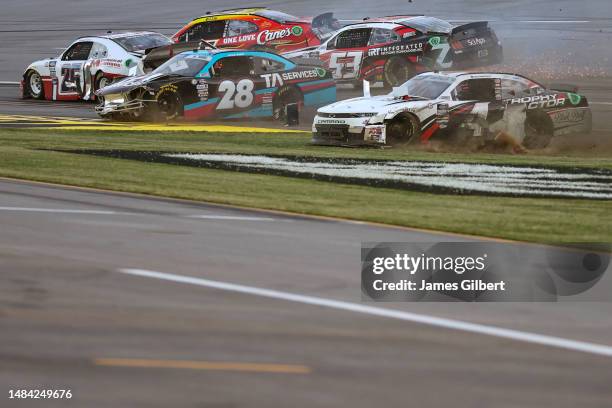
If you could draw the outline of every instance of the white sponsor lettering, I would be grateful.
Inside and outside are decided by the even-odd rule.
[[[257,37],[257,43],[260,45],[276,40],[288,37],[291,35],[291,30],[288,28],[276,31],[265,30],[259,33]]]

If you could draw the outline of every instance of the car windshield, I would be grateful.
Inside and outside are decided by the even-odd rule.
[[[447,34],[451,33],[452,29],[452,25],[446,21],[436,18],[432,17],[418,16],[401,21],[400,23],[406,25],[415,29],[423,33],[440,33]]]
[[[211,59],[210,55],[179,54],[166,62],[153,71],[152,74],[170,74],[193,77],[197,75],[206,65]]]
[[[258,16],[270,19],[278,22],[283,24],[288,22],[292,22],[299,21],[299,18],[289,14],[277,11],[269,10],[262,10],[255,13],[254,14]]]
[[[432,100],[438,98],[455,80],[454,78],[440,75],[421,75],[411,79],[399,87],[399,89],[393,91],[390,95],[396,96],[397,95],[406,95],[414,97],[420,97]]]
[[[153,33],[145,33],[141,34],[128,35],[112,38],[111,39],[129,52],[143,51],[149,49],[172,44],[172,41],[168,38],[161,34]]]

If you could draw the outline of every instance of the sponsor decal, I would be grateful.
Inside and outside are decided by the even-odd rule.
[[[565,104],[566,98],[558,96],[560,94],[550,94],[548,95],[539,95],[520,98],[515,98],[510,100],[509,104],[527,104],[527,109],[546,108],[552,108],[562,106]]]
[[[428,42],[433,47],[437,47],[441,42],[441,38],[438,36],[433,36],[435,37],[431,37]]]
[[[293,28],[292,26],[291,32],[292,32],[294,36],[299,36],[303,34],[303,28],[300,26],[294,26]]]
[[[272,31],[268,30],[261,31],[257,36],[257,44],[262,45],[266,43],[282,39],[296,34],[293,34],[293,29],[285,28],[286,29]]]
[[[97,67],[102,66],[112,68],[116,68],[121,69],[123,65],[123,61],[118,59],[97,59],[92,62],[92,67]],[[126,67],[127,67],[131,66],[127,64],[132,64],[132,61],[133,60],[129,59],[125,61]]]
[[[574,93],[567,93],[567,95],[570,101],[573,105],[577,105],[581,102],[582,98],[582,96]]]
[[[209,99],[209,85],[205,80],[201,79],[199,80],[193,80],[191,83],[195,85],[198,98],[201,100],[199,101],[205,101]]]
[[[551,113],[550,116],[552,120],[558,123],[578,123],[583,121],[585,117],[587,109],[567,109]]]
[[[483,38],[471,38],[466,40],[466,44],[469,46],[480,46],[485,44],[486,42],[487,41]]]
[[[368,141],[373,142],[384,144],[386,141],[386,125],[371,125],[365,127],[364,136],[364,141]]]
[[[248,35],[243,35],[231,37],[227,37],[220,40],[220,43],[224,45],[241,43],[254,41],[258,38],[256,34],[246,34]]]
[[[266,82],[266,88],[281,86],[287,81],[325,77],[326,73],[324,69],[320,68],[311,69],[302,71],[300,71],[279,73],[263,74],[261,76]]]
[[[178,88],[176,85],[172,84],[168,84],[160,87],[156,94],[156,98],[157,98],[164,93],[169,92],[174,93],[178,92]]]
[[[50,61],[48,65],[50,72],[50,76],[55,77],[56,75],[56,67],[57,61]]]
[[[337,124],[342,125],[346,124],[346,121],[338,119],[317,119],[316,123],[314,124]]]
[[[423,51],[424,44],[422,41],[417,43],[404,44],[392,45],[378,48],[370,49],[368,52],[368,56],[382,56],[399,54],[403,54],[418,53]]]

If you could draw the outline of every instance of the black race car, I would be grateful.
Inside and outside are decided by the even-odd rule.
[[[270,52],[256,51],[222,50],[213,49],[188,51],[175,56],[148,74],[123,80],[97,91],[100,103],[95,109],[101,117],[123,120],[166,120],[182,117],[188,120],[227,118],[275,117],[282,120],[289,105],[297,108],[322,106],[336,101],[336,87],[331,73],[319,66],[302,65]]]

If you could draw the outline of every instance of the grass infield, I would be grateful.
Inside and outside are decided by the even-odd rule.
[[[569,199],[554,199],[443,195],[352,185],[268,175],[242,173],[65,153],[43,150],[105,149],[149,151],[240,153],[376,159],[413,160],[549,165],[554,166],[612,168],[612,158],[486,154],[430,153],[416,150],[388,149],[383,150],[316,147],[308,145],[309,136],[298,134],[262,134],[125,132],[62,130],[0,129],[0,176],[212,202],[376,222],[397,225],[534,242],[608,242],[612,240],[612,201]]]

